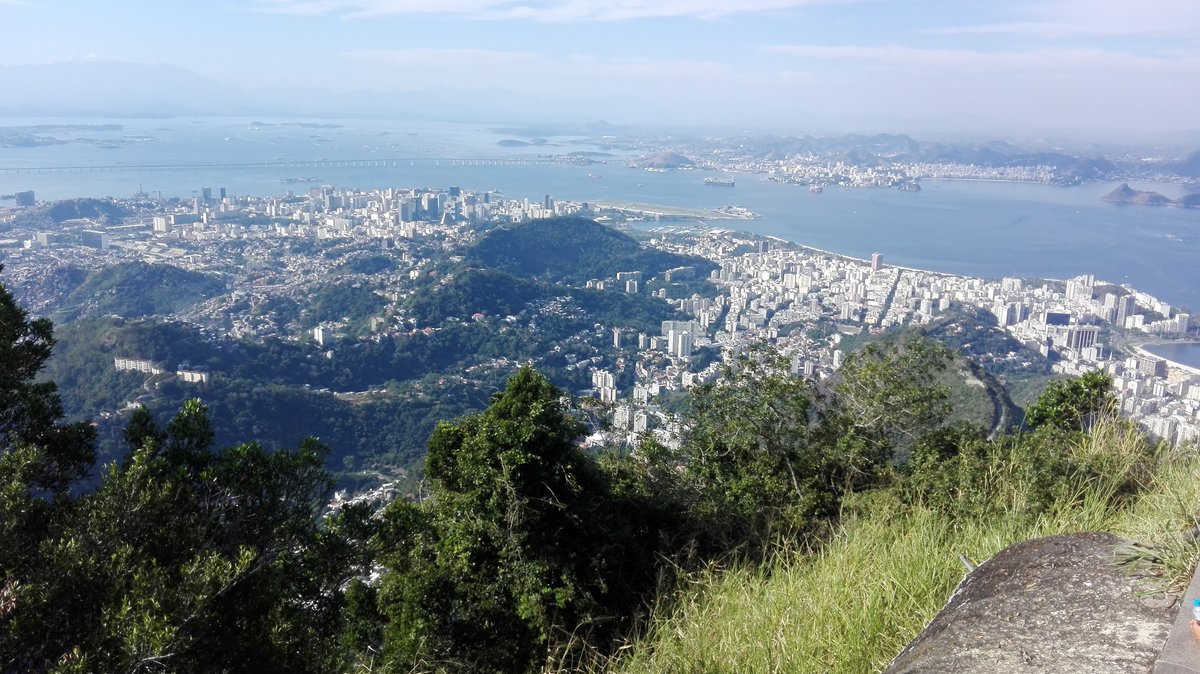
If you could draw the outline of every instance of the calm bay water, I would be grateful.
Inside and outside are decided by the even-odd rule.
[[[1190,342],[1177,343],[1147,344],[1142,347],[1153,354],[1173,362],[1195,368],[1200,368],[1200,343]]]
[[[125,127],[119,131],[45,132],[49,135],[113,140],[117,148],[82,142],[30,148],[0,148],[0,167],[196,164],[411,157],[392,166],[366,167],[194,169],[186,170],[0,174],[0,194],[32,188],[42,200],[84,196],[129,196],[139,189],[188,198],[204,187],[224,187],[232,194],[273,195],[309,187],[281,183],[285,178],[314,177],[326,184],[364,189],[394,187],[460,187],[498,190],[507,197],[539,199],[547,193],[558,199],[643,203],[707,209],[735,203],[762,215],[758,220],[711,222],[858,257],[881,251],[886,262],[944,272],[992,278],[1004,276],[1063,278],[1090,272],[1105,281],[1130,284],[1174,304],[1200,308],[1200,210],[1109,205],[1098,200],[1115,185],[1100,184],[1069,188],[998,182],[925,181],[919,194],[882,189],[826,189],[823,194],[810,194],[806,187],[761,181],[755,174],[729,174],[736,182],[734,189],[705,186],[702,179],[717,174],[692,171],[653,173],[624,167],[627,155],[615,150],[608,164],[588,166],[507,166],[437,161],[433,157],[485,158],[525,158],[598,148],[558,138],[550,147],[501,148],[496,142],[505,138],[477,125],[352,121],[337,129],[273,124],[252,130],[249,119],[207,119],[110,120]],[[1185,192],[1175,185],[1148,185],[1172,198]],[[47,123],[43,120],[2,120],[1,125]]]

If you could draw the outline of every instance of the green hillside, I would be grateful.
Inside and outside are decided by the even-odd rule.
[[[194,304],[222,293],[226,287],[223,282],[208,275],[179,268],[170,264],[122,263],[91,272],[85,281],[67,295],[55,315],[59,319],[103,315],[116,315],[128,318],[166,314],[184,309]]]
[[[320,347],[312,343],[272,339],[255,342],[211,339],[188,325],[94,316],[63,324],[45,376],[59,383],[69,419],[91,419],[135,401],[145,404],[164,422],[187,398],[199,396],[214,410],[217,438],[224,443],[252,437],[282,447],[311,435],[331,444],[330,469],[418,466],[437,421],[481,409],[519,360],[535,362],[558,385],[572,391],[589,385],[587,370],[570,368],[569,357],[592,357],[612,341],[609,329],[595,330],[596,323],[658,333],[662,320],[682,318],[669,303],[648,296],[556,286],[523,280],[500,271],[468,269],[419,290],[406,307],[406,315],[424,329],[367,340],[354,339],[366,317],[378,314],[383,301],[367,284],[327,283],[301,298],[275,303],[283,319],[314,326],[318,320],[350,319],[347,336]],[[114,370],[113,357],[147,358],[171,370],[182,364],[208,369],[211,383],[199,388],[168,380],[147,384],[145,375]],[[119,452],[119,433],[101,434],[101,455],[112,458]],[[471,317],[478,311],[487,317],[479,322]]]
[[[55,202],[48,207],[47,214],[56,224],[68,220],[86,218],[107,222],[121,220],[129,215],[129,210],[110,199],[79,198]]]
[[[642,294],[632,294],[611,290],[604,291],[582,288],[572,288],[519,278],[505,272],[492,269],[466,268],[437,283],[422,287],[405,305],[406,316],[420,326],[439,325],[444,322],[467,320],[477,313],[500,318],[512,315],[528,315],[537,310],[540,329],[551,339],[565,339],[575,332],[597,323],[653,333],[657,333],[663,320],[686,318],[665,301]],[[547,305],[554,305],[554,309],[538,310]]]
[[[846,352],[854,352],[870,344],[887,345],[903,341],[917,335],[924,335],[946,346],[956,354],[955,360],[939,375],[941,383],[947,386],[955,406],[950,422],[967,422],[998,431],[1019,427],[1023,419],[1023,407],[1031,402],[1052,378],[1050,361],[1017,341],[997,324],[993,314],[971,307],[960,306],[949,310],[927,325],[893,328],[878,334],[866,332],[842,341],[839,348]],[[1014,391],[1021,394],[1020,399],[1014,400]]]
[[[451,418],[481,406],[487,398],[477,390],[495,388],[503,379],[503,373],[482,375],[467,383],[460,376],[448,382],[428,375],[443,370],[461,371],[490,340],[483,328],[447,330],[380,344],[357,345],[336,359],[324,358],[314,346],[270,341],[264,343],[214,342],[187,325],[97,317],[64,324],[57,332],[57,346],[42,375],[61,389],[67,418],[94,419],[135,400],[146,405],[164,422],[190,397],[200,397],[218,413],[214,418],[216,438],[226,444],[246,438],[265,440],[271,446],[286,446],[309,436],[321,438],[334,448],[328,459],[331,469],[343,470],[346,456],[355,456],[354,466],[412,466],[420,460],[426,439],[439,419]],[[115,371],[112,359],[119,356],[145,359],[162,365],[170,372],[182,365],[207,370],[213,377],[206,386],[186,385],[163,376],[150,379],[145,373]],[[101,435],[100,456],[114,459],[119,453],[117,434]],[[335,396],[328,390],[363,391],[373,386],[387,388],[371,396]],[[518,350],[507,341],[493,348]]]
[[[63,395],[65,413],[71,419],[91,419],[105,411],[117,410],[126,402],[143,393],[144,374],[116,371],[112,362],[115,357],[143,358],[172,367],[184,363],[194,366],[205,366],[220,356],[217,348],[206,340],[193,328],[177,324],[156,323],[105,317],[88,317],[56,327],[56,348],[43,373],[46,379],[56,382]]]
[[[277,296],[267,299],[252,310],[261,313],[270,313],[280,325],[292,325],[302,330],[307,330],[325,322],[342,323],[350,333],[357,335],[369,332],[369,319],[382,315],[389,302],[377,292],[378,286],[370,282],[342,281],[320,283],[303,294],[292,297]]]
[[[647,280],[669,269],[692,265],[703,279],[716,265],[706,260],[641,247],[634,238],[583,217],[561,217],[537,220],[493,229],[468,250],[466,256],[466,264],[505,271],[518,276],[538,278],[547,281],[580,284],[590,279],[605,279],[623,271],[642,271]]]
[[[439,324],[448,318],[467,319],[477,313],[493,316],[502,316],[520,313],[527,304],[543,296],[546,292],[534,282],[528,281],[496,269],[467,268],[435,284],[422,288],[407,303],[407,315],[420,326]]]

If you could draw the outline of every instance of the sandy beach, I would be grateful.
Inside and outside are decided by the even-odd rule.
[[[1138,345],[1132,345],[1132,348],[1138,353],[1147,357],[1165,360],[1170,368],[1178,369],[1193,375],[1200,375],[1200,368],[1193,367],[1176,362],[1153,353],[1143,348],[1143,346],[1147,346],[1164,342],[1148,342]]]

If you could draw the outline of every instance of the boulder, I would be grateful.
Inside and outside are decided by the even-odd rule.
[[[1008,547],[966,575],[946,605],[921,634],[900,653],[884,672],[888,674],[935,673],[1088,672],[1151,672],[1180,609],[1172,597],[1160,602],[1146,596],[1146,575],[1119,563],[1119,549],[1129,542],[1105,533],[1076,533],[1029,541]]]

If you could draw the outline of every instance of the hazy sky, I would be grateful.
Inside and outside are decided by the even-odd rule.
[[[345,91],[460,90],[464,107],[486,108],[499,97],[523,96],[540,112],[575,111],[573,117],[617,122],[666,121],[847,130],[914,130],[1083,131],[1135,128],[1155,133],[1200,128],[1200,0],[325,0],[120,1],[0,0],[0,64],[11,65],[99,59],[178,65],[217,81],[249,88],[279,85]]]

